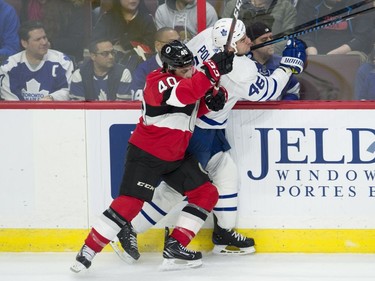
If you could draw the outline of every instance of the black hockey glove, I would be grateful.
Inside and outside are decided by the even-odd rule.
[[[224,75],[232,71],[233,65],[234,53],[225,51],[224,52],[220,52],[215,54],[208,60],[204,62],[203,63],[202,69],[203,69],[207,77],[214,83],[218,81],[221,75]]]
[[[207,108],[211,110],[212,111],[217,111],[222,110],[227,100],[228,96],[226,89],[223,87],[219,87],[219,88],[215,94],[214,88],[212,88],[206,92],[205,97],[205,101]]]

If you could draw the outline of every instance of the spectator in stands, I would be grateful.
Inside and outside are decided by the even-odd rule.
[[[93,8],[92,13],[92,28],[95,28],[96,25],[98,21],[99,21],[103,14],[110,10],[113,6],[113,0],[101,0],[99,6]]]
[[[171,42],[175,40],[180,40],[178,32],[172,28],[168,27],[162,27],[156,32],[154,46],[157,53],[145,61],[138,65],[134,72],[133,79],[131,84],[131,88],[133,95],[134,99],[141,99],[143,95],[143,90],[145,85],[146,77],[149,73],[158,68],[162,67],[162,63],[161,61],[160,54],[162,47],[166,44]]]
[[[369,57],[369,61],[361,65],[358,70],[356,75],[355,84],[355,100],[375,100],[375,44],[374,42],[372,51]]]
[[[155,19],[156,25],[158,29],[162,27],[171,27],[175,29],[179,33],[180,37],[185,43],[198,33],[197,6],[196,0],[166,0],[164,4],[160,5],[156,11],[155,15]],[[210,3],[206,3],[206,27],[212,27],[218,19],[217,13],[214,8]]]
[[[9,56],[14,54],[20,51],[20,46],[18,34],[19,25],[20,25],[18,16],[14,8],[9,4],[3,0],[0,0],[0,64]]]
[[[15,10],[17,14],[18,17],[20,17],[23,4],[24,0],[5,0],[5,2],[6,2],[12,6]]]
[[[54,49],[64,53],[70,57],[74,63],[76,65],[83,60],[83,52],[87,32],[89,29],[87,23],[89,19],[86,15],[84,0],[33,0],[29,0],[23,7],[21,21],[36,20],[42,22],[44,27],[52,49]]]
[[[130,91],[130,84],[132,77],[130,71],[124,66],[115,62],[115,51],[111,42],[107,39],[100,39],[89,44],[90,59],[81,65],[79,69],[75,70],[72,76],[72,81],[70,87],[70,96],[72,100],[85,100],[90,101],[97,100],[101,101],[110,100],[131,100],[132,98]]]
[[[275,55],[274,52],[274,45],[269,45],[252,51],[249,57],[255,62],[258,69],[258,72],[265,76],[269,76],[278,68],[280,64],[281,56]],[[261,22],[255,22],[247,28],[246,32],[248,37],[250,38],[254,45],[260,44],[272,40],[273,35],[271,30],[268,26]],[[300,96],[300,84],[297,79],[293,74],[289,79],[289,80],[281,94],[279,99],[284,100],[298,100]]]
[[[105,37],[109,38],[118,52],[119,57],[115,60],[125,65],[132,71],[140,62],[145,60],[147,55],[153,54],[151,47],[153,44],[154,35],[156,31],[155,23],[152,16],[148,11],[143,0],[114,0],[112,8],[100,18],[93,31],[92,38],[94,40]]]
[[[262,22],[271,28],[275,35],[291,29],[295,27],[297,16],[297,12],[295,8],[289,0],[244,0],[239,13],[239,18],[248,26],[255,22]],[[236,2],[236,0],[229,0],[224,9],[223,18],[229,18],[233,17],[233,13]],[[280,55],[285,47],[285,41],[275,44],[275,53]]]
[[[345,21],[339,23],[307,34],[301,37],[307,44],[307,52],[309,55],[324,54],[332,55],[337,54],[351,54],[356,53],[362,56],[362,60],[366,60],[366,54],[370,52],[371,46],[368,38],[372,31],[373,27],[368,22],[373,16],[372,12],[369,14],[359,16],[351,20]],[[299,0],[297,18],[297,24],[302,24],[306,22],[323,16],[358,2],[355,0]]]
[[[30,21],[22,24],[19,31],[19,35],[22,45],[25,50],[9,57],[5,64],[0,67],[1,87],[1,97],[5,100],[14,100],[37,101],[42,100],[46,101],[61,100],[69,100],[69,84],[73,68],[73,64],[69,57],[58,51],[49,49],[50,44],[48,40],[43,26],[40,22],[34,21]]]

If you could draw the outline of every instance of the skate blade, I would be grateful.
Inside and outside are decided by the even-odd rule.
[[[159,271],[173,271],[184,270],[188,269],[201,267],[203,264],[201,259],[196,260],[192,260],[186,261],[188,260],[174,259],[164,259],[162,264],[159,268]]]
[[[221,245],[215,245],[212,251],[213,254],[222,255],[244,255],[251,254],[256,252],[255,248],[253,246],[244,248],[240,248],[235,246]]]
[[[132,264],[137,261],[136,260],[123,250],[123,249],[119,241],[118,240],[116,241],[110,241],[110,245],[119,258],[129,264]]]
[[[81,263],[77,261],[76,262],[76,263],[71,266],[70,269],[72,272],[77,273],[81,272],[81,271],[86,269],[86,267]]]

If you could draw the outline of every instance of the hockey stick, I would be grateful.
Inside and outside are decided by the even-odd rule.
[[[233,18],[231,24],[228,36],[227,41],[224,47],[224,48],[227,52],[231,44],[235,27],[238,19],[240,9],[242,5],[242,0],[237,0],[235,6],[233,14]]]
[[[242,0],[237,0],[235,6],[233,14],[233,17],[229,31],[229,32],[226,43],[224,46],[224,50],[227,52],[231,44],[235,27],[238,19],[240,9],[242,5]],[[214,97],[217,93],[219,89],[220,85],[220,79],[215,83],[213,93]]]
[[[251,51],[270,45],[286,40],[300,36],[311,32],[319,30],[323,28],[337,24],[341,22],[347,21],[352,19],[359,15],[367,13],[373,11],[375,8],[375,6],[369,8],[347,15],[343,16],[314,25],[310,26],[297,30],[285,35],[282,35],[283,33],[279,36],[269,41],[258,44],[251,47]],[[329,16],[331,15],[326,15]]]
[[[297,26],[291,29],[285,31],[278,34],[274,35],[275,38],[285,36],[287,32],[288,33],[294,32],[314,25],[322,23],[327,21],[327,18],[331,18],[349,12],[362,6],[371,3],[375,1],[375,0],[364,0],[357,3],[350,5],[338,10],[331,13],[312,20]]]

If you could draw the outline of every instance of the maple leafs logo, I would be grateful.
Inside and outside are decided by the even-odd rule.
[[[101,89],[98,97],[99,101],[104,101],[109,100],[107,98],[107,94]]]
[[[24,98],[24,100],[31,101],[37,101],[46,96],[50,93],[49,92],[45,90],[41,90],[40,88],[41,84],[37,81],[34,79],[29,80],[31,81],[26,82],[26,89],[22,89],[22,94]]]
[[[228,32],[226,29],[222,29],[220,33],[221,33],[222,36],[227,36]]]

